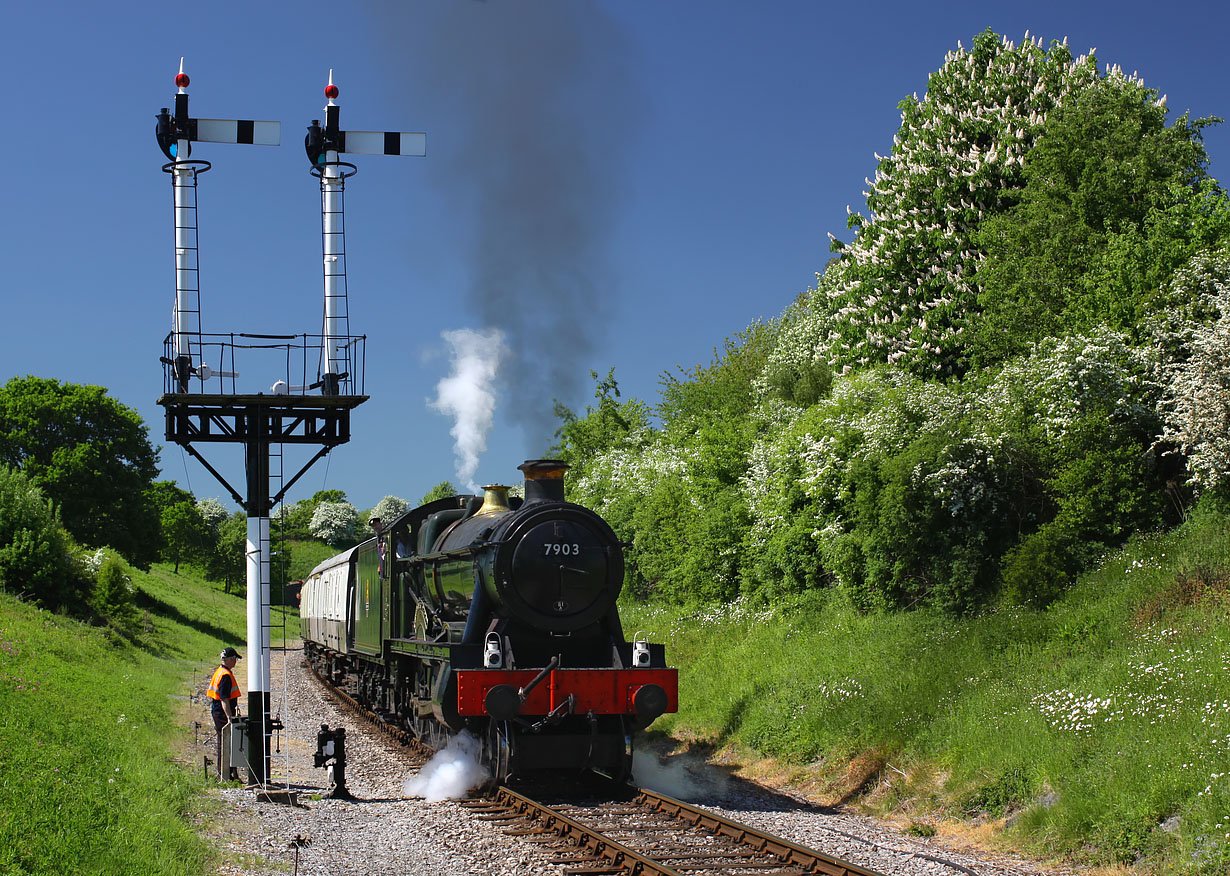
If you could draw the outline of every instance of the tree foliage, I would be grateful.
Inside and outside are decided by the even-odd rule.
[[[311,497],[280,508],[275,515],[283,539],[305,540],[316,537],[311,533],[311,522],[314,514],[319,505],[326,502],[347,502],[345,491],[335,489],[319,490]]]
[[[942,67],[929,77],[924,97],[907,97],[900,104],[902,122],[889,154],[880,157],[874,180],[867,179],[867,216],[852,211],[849,224],[858,234],[850,245],[833,240],[839,260],[827,268],[833,275],[826,287],[830,358],[845,368],[892,362],[924,375],[960,373],[965,368],[968,322],[977,312],[976,273],[985,257],[976,240],[982,222],[1014,204],[1023,180],[1026,158],[1048,115],[1071,92],[1097,79],[1095,62],[1084,55],[1074,59],[1065,42],[1044,49],[1039,39],[1018,45],[987,30],[976,37],[971,48],[949,52]]]
[[[1177,274],[1172,285],[1172,293],[1177,299],[1187,301],[1196,318],[1182,319],[1167,329],[1161,344],[1173,354],[1165,365],[1165,393],[1162,405],[1165,422],[1162,438],[1186,459],[1194,486],[1199,490],[1223,490],[1230,481],[1230,248],[1215,252],[1199,254]]]
[[[205,498],[196,501],[196,510],[205,526],[214,531],[231,515],[219,500],[214,498]]]
[[[202,515],[213,528],[213,539],[204,557],[204,567],[208,579],[223,583],[226,592],[244,593],[246,577],[247,519],[243,512],[235,512],[220,519],[215,514],[208,512]]]
[[[446,480],[436,485],[422,497],[419,504],[423,506],[439,499],[452,497],[457,495],[457,491],[450,481]]]
[[[1027,351],[1029,345],[1047,337],[1090,330],[1100,324],[1132,334],[1145,325],[1150,314],[1173,304],[1164,296],[1170,275],[1197,251],[1230,235],[1230,212],[1223,192],[1207,175],[1208,158],[1200,134],[1214,119],[1188,120],[1186,114],[1167,127],[1165,101],[1139,81],[1114,72],[1077,90],[1050,113],[1026,159],[1023,187],[1016,205],[987,219],[975,237],[988,255],[976,274],[981,312],[975,327],[972,356],[975,366],[991,365]]]
[[[174,573],[178,574],[181,561],[198,559],[204,556],[208,549],[212,533],[199,512],[195,502],[186,500],[178,502],[163,509],[161,516],[161,532],[169,557],[174,564]]]
[[[386,524],[401,516],[408,508],[408,503],[399,497],[388,495],[380,500],[371,510],[368,517],[378,517]]]
[[[326,501],[318,504],[312,516],[309,529],[313,537],[318,538],[338,547],[354,542],[358,531],[358,512],[351,503],[343,501]]]
[[[0,587],[9,592],[34,598],[47,607],[54,609],[78,597],[70,587],[68,549],[68,541],[59,524],[55,506],[23,472],[0,465]]]
[[[113,629],[126,634],[132,634],[137,612],[134,600],[135,591],[131,581],[125,570],[124,563],[117,556],[107,556],[102,562],[97,572],[97,580],[93,596],[94,606],[101,616],[106,618]]]
[[[136,565],[147,565],[157,554],[158,511],[148,494],[157,471],[158,454],[149,441],[147,428],[136,413],[108,396],[103,387],[63,384],[57,380],[33,377],[13,377],[0,390],[0,462],[23,471],[59,509],[63,525],[79,542],[92,546],[111,545]]]
[[[595,384],[595,397],[597,405],[588,405],[584,416],[578,416],[557,400],[555,404],[555,415],[563,422],[556,433],[557,445],[551,450],[554,455],[570,464],[573,469],[570,478],[584,478],[586,462],[607,451],[636,444],[641,433],[649,427],[649,409],[641,402],[635,399],[619,403],[620,393],[613,367],[603,379],[595,370],[590,372]]]

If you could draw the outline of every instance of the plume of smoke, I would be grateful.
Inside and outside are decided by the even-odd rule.
[[[714,771],[702,760],[685,755],[678,755],[661,760],[655,752],[638,745],[634,753],[632,774],[635,785],[689,802],[699,802],[714,799],[720,796],[724,778],[714,775]]]
[[[501,363],[504,334],[496,328],[480,332],[468,329],[460,329],[441,333],[451,349],[452,369],[450,375],[437,383],[437,397],[429,403],[432,408],[453,418],[454,426],[450,430],[455,442],[455,456],[459,480],[467,484],[472,493],[480,489],[473,482],[481,454],[486,450],[486,437],[492,425],[496,401],[494,383]]]
[[[619,23],[596,0],[541,0],[399,4],[369,0],[379,30],[399,44],[389,54],[414,66],[399,81],[424,84],[408,111],[431,132],[433,177],[447,193],[446,203],[473,232],[468,250],[458,255],[471,269],[468,302],[480,323],[504,329],[511,352],[503,367],[509,402],[503,413],[525,432],[527,456],[541,455],[555,432],[553,400],[575,398],[595,364],[588,359],[608,322],[606,310],[615,297],[616,283],[608,249],[616,206],[643,103],[630,42]]]
[[[415,774],[408,777],[403,784],[403,792],[406,796],[423,798],[430,802],[436,802],[447,799],[463,799],[470,789],[477,788],[489,780],[490,774],[479,762],[480,743],[467,732],[463,731],[448,743],[446,747],[438,752]]]

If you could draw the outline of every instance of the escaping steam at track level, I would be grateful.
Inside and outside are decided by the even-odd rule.
[[[496,401],[494,383],[504,356],[504,335],[498,328],[479,332],[468,328],[441,333],[451,350],[451,374],[437,383],[437,397],[429,403],[432,408],[454,419],[453,434],[458,478],[470,492],[481,493],[480,487],[473,482],[481,454],[486,451],[486,439],[492,425]]]
[[[431,803],[447,799],[463,799],[471,789],[481,788],[492,776],[479,761],[481,745],[469,732],[462,731],[437,753],[416,773],[408,777],[403,784],[403,792],[406,796],[421,797]]]

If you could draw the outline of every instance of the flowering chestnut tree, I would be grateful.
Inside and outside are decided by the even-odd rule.
[[[976,37],[970,50],[960,47],[946,56],[944,65],[928,79],[926,94],[901,101],[902,123],[889,154],[880,157],[874,180],[867,179],[867,217],[851,211],[849,225],[858,231],[853,244],[833,243],[841,257],[838,280],[826,293],[834,327],[829,339],[833,359],[849,368],[879,362],[898,364],[920,374],[952,374],[962,365],[967,318],[978,310],[974,277],[984,256],[974,240],[978,228],[986,217],[1006,209],[1022,185],[1026,157],[1049,113],[1069,91],[1094,81],[1098,74],[1092,57],[1073,57],[1064,41],[1044,50],[1040,39],[1027,39],[1020,45],[987,31]]]

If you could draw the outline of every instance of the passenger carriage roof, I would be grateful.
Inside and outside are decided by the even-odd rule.
[[[316,575],[336,566],[348,564],[359,547],[357,546],[346,550],[341,553],[323,561],[314,568],[309,576]]]

